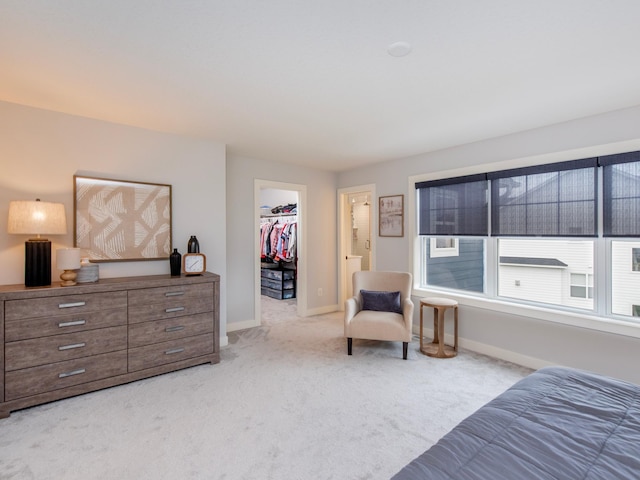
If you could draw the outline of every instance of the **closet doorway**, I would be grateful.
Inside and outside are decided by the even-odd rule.
[[[345,300],[353,295],[352,288],[352,278],[353,272],[361,270],[374,270],[375,254],[375,235],[372,233],[376,231],[375,212],[377,211],[375,201],[375,185],[363,185],[338,190],[339,220],[339,236],[340,240],[339,261],[340,269],[339,278],[340,306],[343,310]]]
[[[255,180],[254,198],[255,202],[256,241],[255,280],[255,316],[257,324],[270,323],[306,315],[306,276],[305,222],[306,186],[302,185],[262,180]]]

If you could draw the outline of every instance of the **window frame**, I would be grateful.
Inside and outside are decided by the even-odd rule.
[[[572,298],[583,299],[593,299],[594,289],[593,278],[593,274],[589,273],[575,272],[569,272],[570,278],[570,295]],[[584,288],[585,295],[573,295],[573,287]],[[585,283],[583,284],[576,284],[573,280],[574,276],[583,278]]]
[[[568,308],[538,304],[530,304],[496,297],[497,279],[497,240],[493,237],[487,237],[485,253],[485,293],[481,294],[421,285],[423,273],[421,266],[422,243],[417,228],[418,215],[416,183],[470,175],[476,175],[491,170],[515,168],[566,161],[582,157],[609,155],[614,147],[610,145],[584,149],[579,154],[568,152],[559,152],[516,160],[460,168],[408,176],[408,192],[407,213],[409,238],[413,243],[408,250],[409,264],[414,274],[414,286],[412,294],[418,298],[443,294],[458,301],[460,305],[493,310],[500,313],[531,318],[550,322],[632,337],[640,339],[640,322],[629,317],[611,313],[611,272],[608,266],[611,253],[611,244],[612,238],[599,236],[590,238],[594,241],[594,304],[598,307],[592,312],[578,311]],[[599,232],[602,227],[602,171],[598,169],[598,218]],[[636,142],[626,142],[618,147],[620,152],[640,149],[640,139]],[[596,288],[600,284],[604,284],[605,288]]]

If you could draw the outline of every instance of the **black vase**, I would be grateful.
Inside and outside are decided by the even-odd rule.
[[[200,253],[200,250],[199,243],[195,235],[192,235],[189,240],[188,243],[188,253]]]
[[[169,257],[170,263],[171,276],[180,276],[181,272],[181,259],[182,255],[175,248]]]

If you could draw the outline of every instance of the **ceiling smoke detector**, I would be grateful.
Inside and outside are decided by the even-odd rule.
[[[388,46],[387,51],[391,56],[398,57],[403,57],[407,55],[412,51],[412,47],[409,43],[400,41],[393,43]]]

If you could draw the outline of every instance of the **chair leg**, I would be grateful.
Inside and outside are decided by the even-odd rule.
[[[403,342],[403,359],[406,360],[407,360],[408,348],[408,342]]]
[[[348,351],[348,355],[352,355],[352,338],[348,337],[347,340]]]

